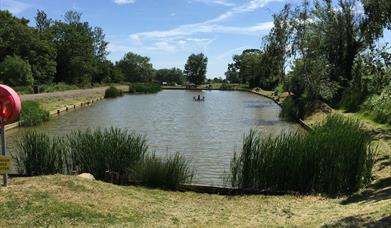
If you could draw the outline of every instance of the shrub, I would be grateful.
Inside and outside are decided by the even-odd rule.
[[[150,155],[146,156],[142,163],[133,172],[131,177],[144,185],[152,187],[161,187],[173,190],[177,190],[179,185],[182,184],[191,182],[194,174],[192,170],[189,168],[190,164],[183,156],[177,153],[165,159],[163,159],[155,156],[155,154]]]
[[[359,110],[360,108],[360,106],[364,101],[366,97],[364,92],[359,90],[355,88],[350,88],[352,89],[347,89],[343,94],[339,105],[346,109],[346,111],[351,112],[355,112]]]
[[[115,98],[123,95],[122,91],[113,86],[109,87],[108,89],[106,89],[105,93],[104,98]]]
[[[4,60],[0,65],[0,79],[6,84],[12,86],[31,86],[33,83],[33,78],[30,64],[18,56],[6,56]]]
[[[387,87],[386,86],[380,95],[374,95],[368,98],[363,105],[363,110],[369,113],[373,118],[376,122],[391,124],[391,82]]]
[[[234,86],[230,84],[224,83],[222,83],[220,87],[220,90],[234,90]]]
[[[35,101],[23,101],[22,104],[22,109],[20,119],[21,120],[23,125],[26,126],[35,126],[49,120],[50,116],[49,112],[40,108],[39,103]]]
[[[110,128],[110,129],[90,131],[92,130],[73,132],[67,136],[67,141],[71,157],[73,170],[77,168],[82,172],[87,172],[93,174],[98,179],[103,180],[106,171],[117,172],[122,177],[129,175],[129,170],[133,168],[136,164],[142,160],[147,152],[148,148],[145,138],[140,135],[116,128]]]
[[[18,142],[17,156],[15,158],[19,172],[20,173],[25,174],[29,176],[38,175],[46,175],[60,173],[67,173],[67,166],[65,162],[66,154],[65,145],[64,141],[58,138],[50,139],[46,134],[34,132],[29,132],[24,134]]]
[[[358,123],[335,116],[328,117],[323,125],[315,127],[315,129],[307,134],[293,133],[286,133],[274,138],[270,136],[262,137],[251,131],[244,139],[241,154],[235,154],[231,162],[231,182],[234,187],[278,191],[294,191],[302,193],[323,193],[328,195],[351,194],[370,182],[374,158],[374,149],[369,147],[371,138],[367,132],[360,128]]]
[[[299,102],[292,96],[288,96],[283,102],[281,106],[281,108],[280,117],[286,120],[293,121],[300,119],[301,115],[299,114],[301,114]]]
[[[129,87],[129,93],[156,93],[160,91],[161,89],[161,85],[157,83],[131,83]]]

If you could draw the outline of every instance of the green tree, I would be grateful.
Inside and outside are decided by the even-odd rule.
[[[235,64],[231,63],[229,65],[228,63],[228,68],[226,72],[225,73],[226,80],[230,81],[232,83],[240,83],[241,81],[239,75],[239,73],[235,66]]]
[[[57,70],[56,81],[60,82],[64,82],[72,84],[90,84],[94,79],[97,72],[97,65],[103,61],[105,54],[104,50],[107,44],[104,40],[103,32],[99,29],[94,32],[94,28],[90,27],[87,22],[81,22],[81,13],[73,11],[69,11],[65,13],[64,20],[66,22],[56,21],[51,28],[53,36],[53,40],[58,53],[56,61],[57,61]]]
[[[156,71],[155,74],[155,80],[160,81],[158,82],[176,83],[181,85],[183,84],[185,80],[183,72],[180,69],[176,68],[173,68],[169,69],[161,69]]]
[[[116,63],[116,66],[120,69],[126,80],[126,81],[131,82],[148,82],[152,81],[153,71],[153,67],[148,57],[141,56],[137,54],[130,52],[125,54],[125,55],[120,61]]]
[[[28,62],[25,61],[21,58],[17,56],[7,56],[0,64],[0,79],[6,84],[12,86],[30,86],[32,85],[34,80],[33,79],[32,74],[31,67]]]
[[[7,11],[0,11],[0,62],[4,60],[5,57],[11,55],[16,55],[28,61],[31,66],[32,74],[36,82],[43,83],[48,83],[52,81],[56,71],[56,51],[51,41],[41,36],[39,32],[28,26],[28,20],[24,19],[19,19],[13,16]]]
[[[190,55],[185,66],[184,74],[185,74],[187,80],[192,83],[199,85],[205,82],[206,78],[207,68],[208,58],[202,53],[198,54],[194,54]]]

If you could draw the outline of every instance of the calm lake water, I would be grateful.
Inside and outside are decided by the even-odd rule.
[[[157,155],[163,156],[174,153],[179,152],[186,156],[191,162],[196,174],[193,182],[197,184],[216,185],[222,185],[224,174],[229,171],[229,165],[234,151],[240,149],[244,134],[248,133],[251,128],[267,134],[278,134],[282,131],[296,130],[298,126],[281,120],[278,116],[281,108],[271,100],[257,95],[246,92],[207,91],[203,92],[179,90],[165,90],[156,94],[148,95],[127,95],[116,99],[103,101],[88,108],[78,110],[54,119],[34,129],[58,136],[63,135],[77,129],[118,127],[134,131],[147,136],[151,151],[155,151]],[[9,151],[14,151],[15,142],[26,129],[21,128],[7,132],[7,138]],[[205,96],[205,102],[194,102],[192,97],[198,95]]]

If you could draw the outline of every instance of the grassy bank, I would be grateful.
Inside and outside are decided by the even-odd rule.
[[[0,195],[0,227],[60,226],[64,227],[75,226],[141,226],[145,227],[162,226],[243,226],[249,227],[272,226],[297,226],[301,227],[329,225],[371,225],[384,226],[390,223],[391,205],[391,198],[383,193],[390,190],[378,189],[381,183],[373,185],[373,194],[348,198],[328,199],[318,196],[258,196],[228,197],[187,192],[186,193],[147,189],[140,187],[121,187],[97,181],[86,180],[78,177],[57,175],[40,177],[11,179],[9,188],[3,189]]]

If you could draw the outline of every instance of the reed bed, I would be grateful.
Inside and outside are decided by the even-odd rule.
[[[169,156],[164,159],[158,157],[154,154],[150,155],[147,155],[140,165],[134,171],[132,177],[135,181],[142,183],[144,185],[151,187],[162,187],[166,189],[177,190],[180,184],[186,183],[190,183],[194,175],[194,171],[189,168],[190,166],[189,162],[181,155],[177,152],[176,154]]]
[[[338,116],[330,116],[323,124],[316,127],[310,133],[284,133],[277,137],[268,136],[264,137],[252,131],[244,138],[242,150],[238,155],[236,152],[231,162],[231,184],[236,187],[247,189],[253,189],[277,191],[293,191],[301,193],[322,193],[328,195],[351,194],[370,182],[372,174],[372,170],[376,148],[370,146],[371,138],[368,133],[361,128],[358,123]]]
[[[168,189],[176,189],[180,184],[190,182],[193,176],[189,163],[185,158],[178,154],[162,159],[148,152],[148,145],[145,137],[138,134],[117,128],[99,129],[95,130],[75,131],[62,138],[57,137],[51,138],[44,133],[28,132],[19,140],[16,159],[19,172],[30,176],[56,174],[54,173],[70,174],[74,171],[92,173],[97,180],[104,180],[107,171],[117,173],[122,180],[129,178],[138,182],[143,185]]]
[[[64,143],[63,139],[57,138],[50,138],[45,134],[34,132],[30,132],[22,137],[18,144],[17,155],[14,159],[15,159],[19,172],[25,174],[29,176],[39,175],[43,175],[61,173],[67,173],[67,166],[65,161],[67,156],[65,148],[63,147]]]

